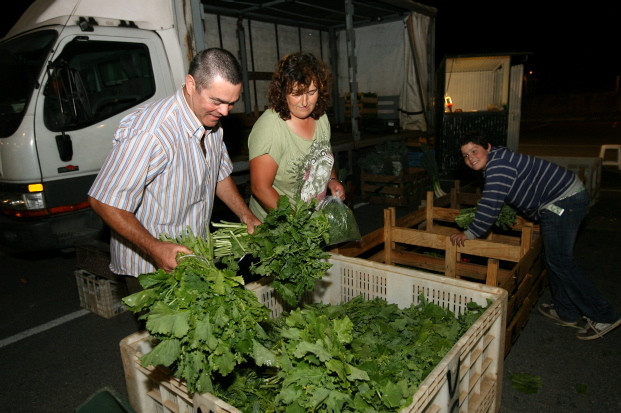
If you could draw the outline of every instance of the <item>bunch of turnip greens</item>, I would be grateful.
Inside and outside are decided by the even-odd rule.
[[[420,384],[485,309],[475,303],[471,303],[467,312],[457,317],[453,313],[427,301],[421,295],[419,304],[403,309],[379,299],[366,301],[360,296],[345,304],[330,306],[315,304],[296,310],[273,321],[274,328],[266,328],[269,339],[265,341],[256,340],[254,346],[254,359],[259,367],[243,366],[215,387],[215,394],[243,412],[395,412],[409,405]]]
[[[294,210],[286,197],[281,197],[277,208],[269,212],[263,224],[257,227],[252,235],[248,234],[246,225],[225,223],[218,226],[218,230],[204,238],[195,236],[189,229],[175,237],[163,234],[160,239],[187,246],[194,254],[179,256],[177,267],[169,273],[162,270],[138,276],[144,290],[124,298],[123,302],[129,310],[140,314],[146,322],[146,327],[158,344],[140,360],[143,365],[162,365],[171,368],[175,377],[185,380],[190,392],[211,391],[214,379],[226,376],[238,365],[247,361],[252,352],[253,342],[264,334],[260,324],[268,319],[269,310],[258,302],[255,294],[245,289],[243,278],[236,275],[239,259],[250,253],[258,259],[252,263],[251,271],[262,276],[274,276],[273,287],[291,305],[297,304],[303,293],[312,289],[317,279],[323,276],[330,265],[325,259],[329,255],[321,249],[326,245],[328,229],[327,217],[315,211],[316,201],[309,203],[298,201]]]
[[[138,276],[144,290],[123,298],[123,302],[132,312],[145,312],[140,317],[146,321],[146,327],[154,340],[155,347],[139,360],[144,367],[162,365],[170,368],[174,376],[184,380],[190,392],[204,392],[213,390],[213,381],[232,372],[235,367],[251,358],[254,340],[265,334],[260,324],[269,318],[269,310],[258,302],[255,294],[243,287],[243,279],[230,270],[216,268],[213,262],[201,255],[187,255],[180,258],[177,266],[170,274],[162,270]]]
[[[496,226],[506,230],[515,225],[517,217],[517,211],[507,204],[504,204],[495,223]],[[460,210],[458,215],[454,219],[457,225],[462,228],[466,229],[474,219],[476,211],[476,207],[472,207],[470,208],[465,208]]]
[[[214,255],[230,268],[236,270],[238,260],[248,254],[255,258],[250,267],[250,272],[256,275],[274,278],[270,285],[288,304],[295,306],[304,293],[313,289],[317,279],[322,277],[331,266],[326,260],[330,255],[323,250],[329,240],[329,222],[326,214],[316,210],[317,200],[307,202],[297,199],[293,208],[287,196],[280,196],[276,209],[270,210],[262,224],[256,227],[253,234],[249,235],[245,225],[228,223],[213,224],[217,229],[212,235],[214,242]]]

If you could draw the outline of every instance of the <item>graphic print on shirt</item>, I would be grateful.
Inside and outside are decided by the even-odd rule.
[[[334,160],[328,140],[324,139],[314,141],[311,146],[308,154],[296,160],[292,163],[292,171],[297,178],[296,181],[298,185],[295,192],[300,194],[301,199],[308,202],[313,198],[320,200],[324,198],[327,190],[326,185],[330,177]]]

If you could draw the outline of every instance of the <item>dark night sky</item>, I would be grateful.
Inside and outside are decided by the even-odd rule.
[[[621,75],[621,65],[617,56],[618,30],[618,13],[607,7],[586,5],[581,10],[566,2],[552,1],[527,1],[506,2],[486,0],[471,2],[451,0],[422,0],[418,2],[436,7],[438,11],[436,23],[436,53],[438,61],[446,55],[461,55],[495,53],[531,53],[525,65],[527,70],[533,69],[537,78],[538,90],[551,93],[605,91],[614,91],[617,76]],[[0,36],[4,36],[19,14],[30,4],[31,0],[14,1],[12,5],[15,11],[5,11],[0,18]]]
[[[538,79],[538,84],[543,91],[554,93],[567,92],[614,91],[616,78],[621,72],[615,44],[618,37],[618,14],[609,7],[602,7],[600,3],[580,10],[566,2],[540,1],[503,2],[484,0],[473,2],[457,2],[450,0],[430,0],[426,3],[438,8],[436,25],[437,55],[454,54],[524,52],[532,53],[526,65],[526,69],[533,69]]]

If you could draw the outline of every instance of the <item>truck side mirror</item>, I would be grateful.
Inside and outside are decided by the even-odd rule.
[[[83,123],[90,121],[92,117],[92,110],[85,87],[80,74],[76,69],[70,67],[65,60],[59,60],[48,65],[48,77],[49,79],[44,92],[46,97],[55,101],[57,109],[56,123],[60,130],[64,130],[69,127],[76,127]]]

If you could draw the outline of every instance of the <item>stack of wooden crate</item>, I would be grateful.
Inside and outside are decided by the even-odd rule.
[[[538,226],[519,217],[515,226],[507,231],[492,231],[486,239],[468,240],[463,247],[452,245],[450,235],[460,230],[453,221],[461,206],[474,206],[481,195],[476,193],[460,193],[458,181],[449,194],[434,200],[432,192],[428,192],[424,207],[396,220],[394,208],[384,210],[384,227],[364,236],[361,241],[342,245],[334,249],[333,253],[364,258],[373,261],[425,270],[443,277],[456,278],[503,288],[509,293],[506,332],[506,349],[507,353],[526,323],[531,310],[547,283],[547,274],[544,267],[540,232]]]
[[[361,196],[365,201],[393,206],[405,206],[418,204],[429,187],[430,183],[427,172],[421,168],[409,168],[397,175],[371,174],[372,173],[361,172]]]
[[[356,95],[357,101],[358,114],[360,118],[377,118],[378,114],[378,97],[376,93],[359,93]],[[346,94],[344,99],[345,103],[345,115],[346,121],[352,117],[352,107],[351,96],[350,94]]]

